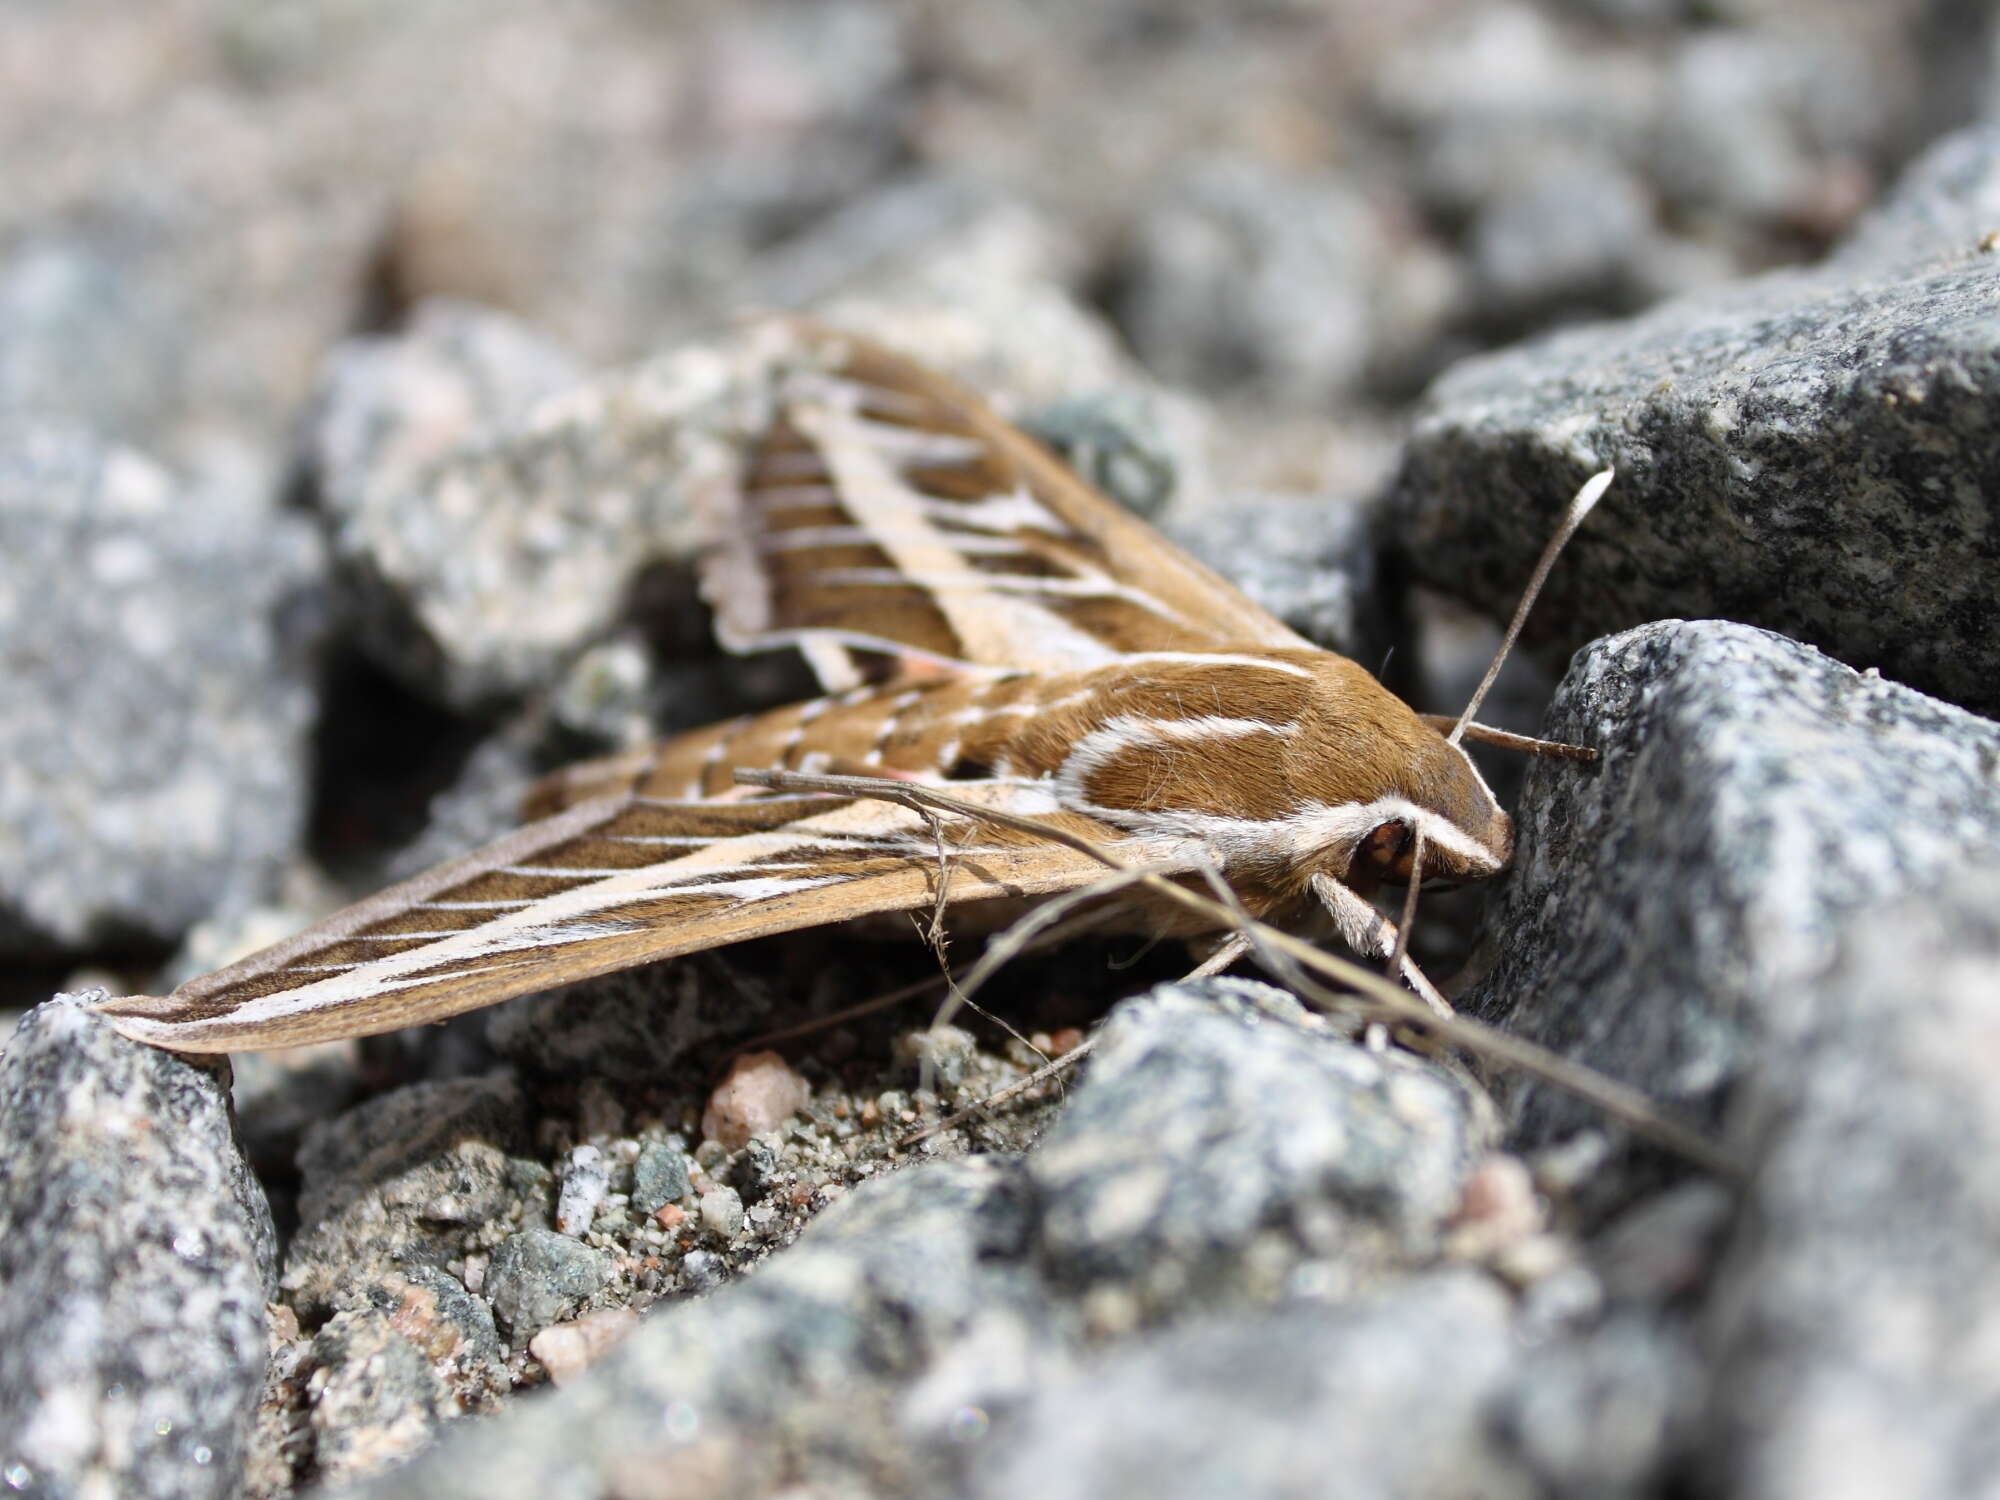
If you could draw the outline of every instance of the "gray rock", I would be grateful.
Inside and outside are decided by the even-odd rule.
[[[268,1209],[233,1140],[226,1086],[213,1071],[120,1038],[87,1009],[91,995],[62,995],[26,1015],[0,1058],[0,1473],[11,1488],[49,1496],[228,1497],[237,1494],[265,1360],[264,1302],[275,1285],[275,1240]]]
[[[1882,904],[1842,926],[1830,973],[1815,986],[1810,1017],[1791,1048],[1770,1058],[1746,1086],[1741,1116],[1758,1168],[1708,1306],[1704,1333],[1717,1365],[1706,1413],[1706,1466],[1727,1492],[1767,1500],[1895,1495],[1913,1500],[1990,1494],[2000,1467],[2000,1298],[1999,1185],[1991,1166],[2000,1147],[2000,1091],[1993,1086],[2000,1031],[2000,862],[1982,868],[1948,877],[1913,899]]]
[[[10,24],[6,44],[26,75],[0,109],[0,156],[12,163],[0,245],[27,264],[0,270],[0,378],[46,414],[60,405],[114,438],[269,489],[282,473],[285,443],[324,351],[360,321],[396,315],[402,303],[446,291],[511,306],[595,359],[636,358],[664,331],[709,324],[746,300],[745,268],[758,252],[882,175],[903,151],[902,102],[909,64],[899,17],[871,0],[657,17],[618,13],[526,16],[517,27],[478,5],[446,4],[420,15],[357,11],[336,0],[284,12],[217,0],[189,11],[100,18],[36,11]],[[154,61],[86,96],[65,73],[71,58],[118,55]],[[519,55],[543,58],[531,102],[493,85]]]
[[[682,1261],[682,1278],[688,1290],[697,1294],[713,1291],[728,1279],[728,1267],[721,1256],[711,1251],[697,1249],[687,1252]]]
[[[1154,517],[1173,500],[1178,483],[1177,455],[1161,431],[1155,404],[1142,389],[1126,387],[1060,398],[1019,414],[1017,425],[1058,453],[1084,480],[1142,517]]]
[[[1286,174],[1249,158],[1222,158],[1195,165],[1169,186],[1138,224],[1128,265],[1121,268],[1117,315],[1144,364],[1169,380],[1195,386],[1247,385],[1268,398],[1310,409],[1351,393],[1363,381],[1382,335],[1382,309],[1396,302],[1381,289],[1399,273],[1386,230],[1364,195],[1334,172]]]
[[[1357,1279],[1436,1255],[1439,1225],[1457,1206],[1465,1177],[1486,1143],[1481,1109],[1457,1079],[1405,1053],[1368,1053],[1307,1014],[1287,992],[1247,981],[1217,980],[1160,989],[1120,1006],[1107,1023],[1086,1078],[1025,1169],[1039,1206],[1038,1251],[1045,1274],[1063,1288],[1089,1292],[1112,1322],[1185,1305],[1187,1298],[1271,1297],[1296,1266],[1309,1258],[1337,1262],[1342,1278]]]
[[[367,1289],[368,1304],[386,1316],[397,1333],[414,1345],[427,1359],[461,1407],[483,1409],[508,1390],[504,1351],[488,1302],[471,1294],[456,1276],[433,1266],[412,1262]]]
[[[939,215],[931,232],[886,248],[891,251],[856,280],[813,302],[811,313],[834,326],[865,332],[961,379],[1005,408],[1014,401],[1030,411],[1064,398],[1132,386],[1148,398],[1185,483],[1189,466],[1181,446],[1186,404],[1151,384],[1101,318],[1080,305],[1070,288],[1080,270],[1077,249],[1066,231],[1022,202],[979,193],[963,212]]]
[[[583,383],[585,371],[564,351],[505,313],[450,299],[436,298],[420,303],[398,335],[360,337],[341,344],[329,355],[322,374],[308,446],[324,505],[340,517],[363,505],[365,492],[373,486],[396,490],[418,483],[424,470],[460,445],[493,437],[523,419],[539,403]]]
[[[1612,463],[1621,476],[1556,573],[1530,626],[1530,640],[1567,651],[1593,636],[1663,616],[1727,616],[1788,633],[1846,660],[1983,711],[2000,707],[1991,572],[2000,342],[1989,313],[2000,264],[1980,246],[2000,185],[2000,131],[1985,131],[1940,145],[1850,249],[1815,271],[1781,273],[1669,303],[1628,322],[1577,329],[1456,367],[1432,389],[1391,494],[1401,543],[1418,578],[1498,614],[1512,607],[1560,507],[1588,471]]]
[[[635,971],[628,971],[510,1002],[492,1012],[487,1035],[498,1053],[529,1070],[559,1075],[593,1075],[619,1081],[639,1082],[660,1078],[695,1045],[715,1037],[750,1033],[777,1013],[784,999],[781,990],[722,953],[703,952]]]
[[[606,1256],[565,1235],[535,1226],[509,1236],[495,1251],[483,1287],[498,1322],[516,1347],[524,1346],[536,1333],[576,1311],[583,1302],[610,1282],[614,1272]]]
[[[1596,767],[1546,760],[1531,767],[1517,818],[1517,863],[1490,903],[1486,927],[1496,966],[1466,1004],[1556,1049],[1712,1120],[1728,1085],[1746,1070],[1781,1059],[1807,1029],[1842,933],[1898,897],[1951,881],[1971,862],[2000,852],[2000,726],[1880,678],[1859,674],[1784,638],[1735,624],[1663,622],[1598,642],[1580,653],[1551,706],[1545,733],[1601,750]],[[1521,1128],[1530,1143],[1595,1120],[1567,1101],[1525,1089]]]
[[[1802,28],[1781,23],[1698,26],[1625,41],[1528,5],[1475,6],[1450,26],[1422,27],[1372,72],[1377,108],[1408,137],[1402,176],[1445,225],[1465,225],[1471,284],[1458,312],[1483,333],[1592,312],[1618,311],[1798,256],[1801,243],[1824,242],[1862,208],[1873,185],[1870,163],[1896,156],[1913,68],[1907,30],[1884,11],[1873,26]],[[1637,9],[1651,0],[1610,0],[1593,10]]]
[[[550,396],[564,372],[561,361],[518,331],[467,333],[465,314],[420,327],[401,348],[373,346],[336,367],[318,443],[324,470],[322,487],[339,563],[371,605],[377,654],[411,683],[458,707],[475,706],[551,684],[574,657],[617,624],[633,579],[663,558],[691,556],[696,541],[688,494],[704,465],[726,460],[712,433],[736,373],[728,357],[696,351],[632,377],[576,387],[560,401]],[[437,421],[428,401],[445,400],[450,416]]]
[[[641,1150],[633,1169],[631,1201],[634,1208],[643,1214],[651,1214],[667,1204],[676,1202],[687,1195],[691,1189],[687,1159],[683,1152],[664,1142],[647,1142]]]
[[[1672,1303],[1707,1285],[1736,1211],[1735,1194],[1721,1183],[1704,1178],[1686,1182],[1646,1199],[1608,1224],[1592,1241],[1593,1262],[1609,1299],[1629,1305],[1657,1307]]]
[[[406,1459],[426,1445],[453,1409],[448,1391],[424,1354],[379,1311],[363,1309],[338,1313],[313,1337],[312,1359],[316,1367],[310,1378],[315,1467],[325,1482],[346,1483]]]
[[[43,229],[14,242],[0,259],[0,412],[15,422],[35,422],[109,434],[127,443],[143,445],[170,420],[175,403],[173,319],[157,299],[149,297],[132,274],[131,247],[117,245],[111,237]]]
[[[1137,1493],[1172,1500],[1217,1496],[1390,1495],[1416,1500],[1517,1500],[1540,1493],[1488,1430],[1490,1406],[1516,1368],[1505,1295],[1490,1282],[1463,1271],[1427,1274],[1389,1292],[1339,1309],[1298,1303],[1235,1318],[1210,1317],[1113,1351],[1036,1390],[1015,1420],[988,1433],[973,1458],[971,1495],[995,1499],[1028,1493],[1060,1500]]]
[[[1396,615],[1382,596],[1373,534],[1375,518],[1369,507],[1322,495],[1239,495],[1198,509],[1178,508],[1162,523],[1168,538],[1243,589],[1256,603],[1317,644],[1354,657],[1374,671],[1395,638]]]
[[[1474,222],[1480,212],[1542,177],[1552,163],[1579,161],[1584,152],[1612,165],[1639,152],[1650,128],[1647,100],[1653,67],[1627,53],[1586,56],[1555,16],[1529,7],[1495,4],[1474,9],[1460,25],[1419,31],[1385,60],[1372,79],[1373,103],[1409,137],[1407,169],[1414,188],[1435,211],[1455,220]]]
[[[1891,138],[1897,93],[1859,36],[1840,28],[1820,28],[1811,37],[1761,28],[1721,27],[1696,30],[1672,50],[1664,75],[1646,165],[1655,189],[1684,214],[1749,227],[1823,234],[1860,206],[1871,184],[1862,163]]]
[[[118,935],[173,939],[228,895],[267,890],[302,829],[307,799],[307,743],[315,699],[305,675],[314,628],[303,605],[320,572],[319,552],[308,529],[256,505],[185,488],[147,458],[72,431],[43,426],[0,430],[0,677],[8,686],[0,728],[0,946],[80,947]]]
[[[546,1169],[507,1154],[520,1145],[525,1105],[512,1079],[500,1076],[413,1085],[379,1097],[311,1130],[301,1151],[300,1229],[289,1251],[283,1283],[294,1306],[307,1317],[359,1303],[372,1285],[411,1264],[433,1264],[496,1244],[522,1222],[545,1223],[552,1188]]]
[[[1616,1316],[1576,1338],[1550,1342],[1526,1351],[1493,1406],[1493,1423],[1506,1445],[1531,1469],[1545,1493],[1567,1500],[1613,1500],[1658,1495],[1663,1475],[1684,1455],[1693,1434],[1703,1394],[1703,1371],[1686,1328],[1640,1312]]]
[[[1507,1298],[1469,1273],[1423,1277],[1404,1295],[1390,1283],[1440,1253],[1439,1227],[1457,1207],[1465,1171],[1485,1147],[1487,1119],[1475,1091],[1435,1064],[1362,1050],[1267,985],[1216,981],[1163,989],[1118,1011],[1064,1120],[1029,1157],[922,1166],[859,1184],[750,1275],[731,1276],[727,1256],[696,1250],[681,1259],[680,1287],[707,1295],[656,1308],[628,1343],[556,1395],[512,1413],[474,1445],[452,1439],[364,1494],[496,1495],[613,1490],[661,1467],[714,1488],[758,1491],[801,1471],[836,1490],[926,1494],[966,1488],[968,1472],[1018,1450],[1013,1421],[1032,1412],[1028,1433],[1065,1461],[1081,1445],[1100,1476],[1148,1437],[1128,1422],[1095,1450],[1054,1391],[1083,1405],[1094,1380],[1072,1375],[1083,1336],[1126,1340],[1106,1357],[1121,1373],[1107,1389],[1156,1391],[1181,1425],[1236,1378],[1199,1373],[1209,1350],[1222,1371],[1238,1371],[1261,1342],[1285,1345],[1270,1379],[1275,1389],[1320,1362],[1330,1369],[1271,1418],[1209,1428],[1242,1431],[1211,1463],[1284,1479],[1327,1454],[1344,1454],[1424,1381],[1448,1383],[1421,1451],[1382,1455],[1383,1472],[1437,1485],[1489,1458],[1499,1467],[1484,1494],[1512,1495],[1513,1472],[1474,1420],[1506,1360]],[[510,1238],[487,1268],[484,1287],[514,1342],[591,1298],[611,1273],[572,1239],[533,1228]],[[1269,1310],[1304,1287],[1315,1297],[1347,1297],[1377,1284],[1385,1310],[1300,1317]],[[1326,1414],[1349,1358],[1380,1373],[1349,1421]],[[1178,1343],[1152,1326],[1220,1302],[1246,1314]],[[738,1194],[719,1187],[704,1195],[704,1220],[741,1214]],[[1270,1447],[1294,1419],[1326,1426],[1324,1439]],[[1447,1375],[1436,1360],[1461,1340]]]
[[[1614,308],[1631,307],[1646,300],[1642,276],[1658,238],[1653,200],[1636,176],[1588,150],[1546,162],[1531,180],[1486,205],[1472,229],[1469,247],[1472,279],[1482,318],[1497,323],[1522,321],[1579,305]]]

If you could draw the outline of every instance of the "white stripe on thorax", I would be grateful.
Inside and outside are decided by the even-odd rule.
[[[1259,668],[1307,679],[1315,675],[1307,669],[1292,663],[1257,656],[1227,653],[1183,652],[1142,652],[1129,654],[1121,660],[1133,664],[1170,664],[1236,666]]]

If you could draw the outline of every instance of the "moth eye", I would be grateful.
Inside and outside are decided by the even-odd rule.
[[[944,773],[947,780],[956,781],[984,780],[993,778],[994,770],[990,765],[974,759],[961,757],[953,762]]]

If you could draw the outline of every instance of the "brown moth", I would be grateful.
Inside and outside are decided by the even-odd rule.
[[[1287,927],[1327,928],[1421,983],[1369,898],[1384,884],[1468,882],[1498,874],[1512,857],[1512,825],[1457,740],[1414,712],[1354,662],[1312,645],[1108,500],[958,384],[863,340],[789,323],[759,431],[738,446],[734,472],[708,496],[715,543],[702,575],[723,645],[738,652],[797,646],[827,694],[563,770],[536,788],[518,831],[336,914],[306,932],[159,997],[116,997],[100,1008],[125,1035],[183,1052],[231,1051],[357,1036],[441,1019],[511,997],[738,940],[943,902],[974,917],[1092,884],[1104,864],[1019,824],[1082,836],[1128,863],[1168,875],[1218,868],[1250,915]],[[881,800],[746,788],[736,772],[847,770],[947,787],[959,800],[1012,816],[1013,824],[935,819]],[[1137,888],[1122,897],[1124,926],[1162,936],[1199,936],[1187,911]]]

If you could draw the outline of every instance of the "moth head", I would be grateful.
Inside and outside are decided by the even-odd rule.
[[[1407,885],[1413,878],[1428,886],[1448,886],[1488,878],[1504,870],[1512,858],[1513,826],[1463,748],[1450,742],[1359,669],[1343,662],[1337,676],[1326,668],[1327,687],[1310,718],[1318,719],[1298,741],[1297,755],[1314,759],[1294,767],[1294,793],[1317,806],[1297,820],[1302,837],[1298,851],[1317,873],[1324,873],[1365,894],[1385,885]]]
[[[1448,888],[1495,875],[1506,868],[1512,853],[1512,821],[1496,807],[1472,829],[1428,809],[1415,809],[1377,822],[1360,838],[1350,858],[1344,884],[1365,891],[1384,885],[1405,886],[1415,877],[1427,888]]]

